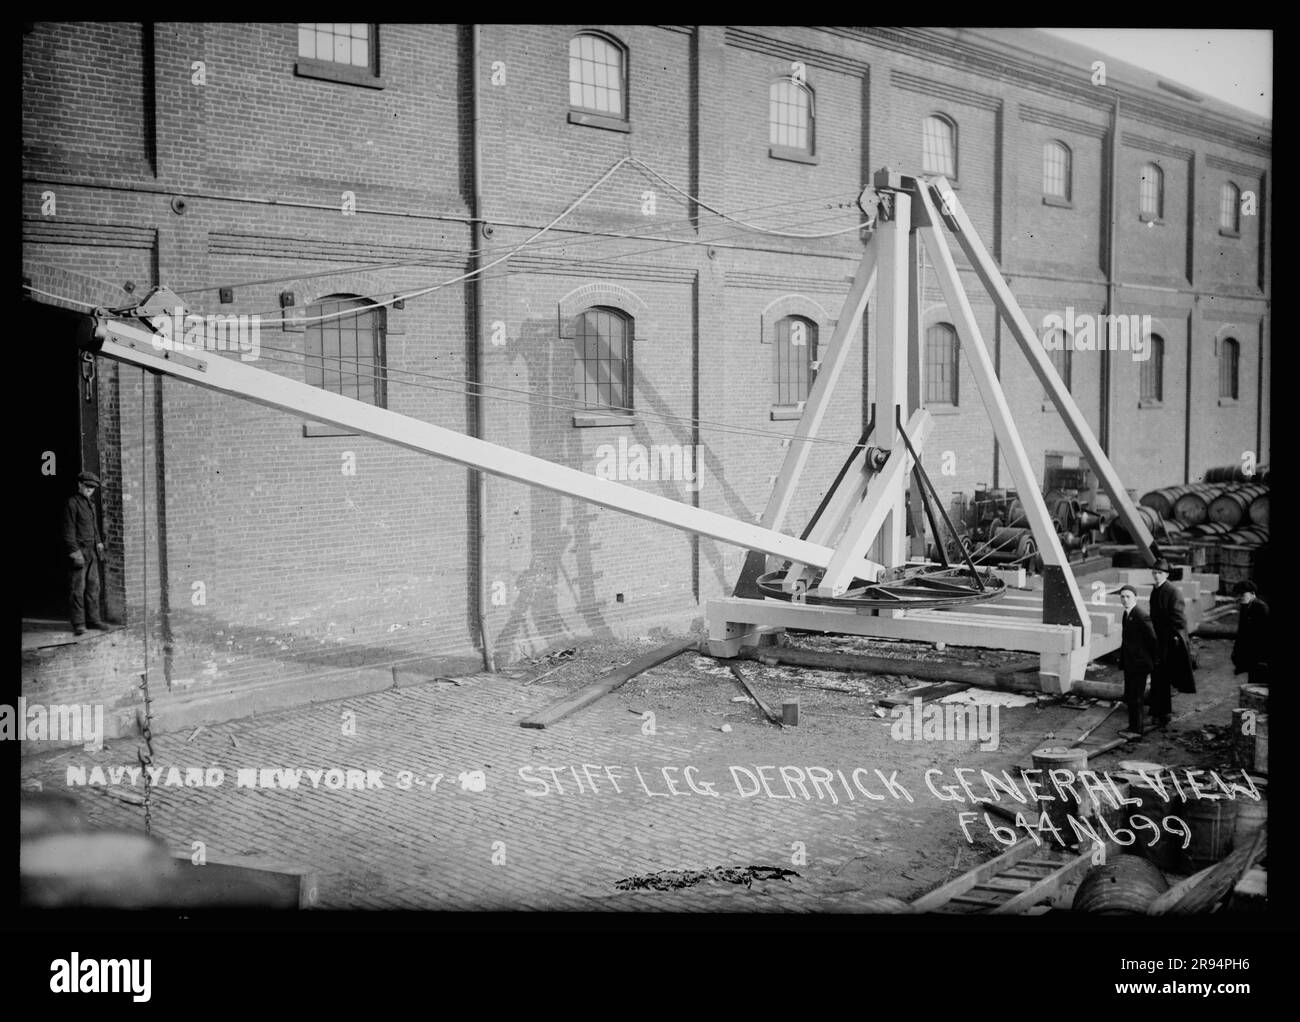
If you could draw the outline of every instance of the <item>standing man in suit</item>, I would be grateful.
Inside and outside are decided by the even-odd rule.
[[[1167,560],[1161,558],[1156,560],[1152,568],[1154,583],[1150,598],[1150,620],[1156,636],[1158,653],[1155,667],[1152,673],[1152,715],[1157,725],[1162,727],[1167,723],[1172,710],[1172,689],[1188,694],[1196,691],[1190,655],[1190,641],[1188,637],[1184,602],[1180,594],[1169,581],[1170,566]]]
[[[92,628],[101,629],[105,627],[100,617],[100,564],[104,550],[94,498],[100,482],[94,473],[82,471],[78,477],[78,492],[67,500],[63,518],[63,540],[68,560],[70,617],[74,635],[84,635],[87,623]]]
[[[1268,605],[1258,597],[1256,583],[1248,580],[1240,583],[1237,588],[1239,603],[1238,630],[1231,657],[1235,674],[1248,673],[1248,683],[1267,685],[1270,656],[1270,613]]]
[[[1140,737],[1144,731],[1144,698],[1148,680],[1156,661],[1158,650],[1156,635],[1146,614],[1138,605],[1137,593],[1132,585],[1123,585],[1118,592],[1124,611],[1122,621],[1121,665],[1124,675],[1124,697],[1128,710],[1128,729],[1120,734],[1125,737]]]

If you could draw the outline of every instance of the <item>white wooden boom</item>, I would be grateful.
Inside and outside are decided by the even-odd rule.
[[[209,352],[183,352],[160,349],[160,336],[137,325],[98,317],[94,336],[102,342],[97,354],[308,419],[328,423],[390,443],[689,532],[823,569],[831,564],[834,552],[830,547],[797,539],[754,523],[748,523],[598,477],[310,385]],[[876,565],[862,563],[862,576],[874,580]]]

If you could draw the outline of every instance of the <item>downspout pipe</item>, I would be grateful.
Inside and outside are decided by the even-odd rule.
[[[1117,91],[1112,112],[1110,137],[1109,170],[1106,280],[1107,284],[1106,310],[1108,331],[1113,328],[1116,299],[1116,249],[1117,219],[1119,214],[1118,195],[1118,175],[1120,116],[1120,99]],[[1098,441],[1103,453],[1110,457],[1111,414],[1113,381],[1111,350],[1114,338],[1108,336],[1102,350],[1101,366],[1100,407]]]
[[[471,25],[471,132],[472,166],[470,272],[469,284],[472,290],[472,308],[471,341],[474,383],[482,383],[485,373],[482,331],[485,320],[485,295],[481,276],[478,272],[482,263],[479,250],[483,240],[483,205],[481,109],[481,25]],[[494,674],[496,670],[487,624],[489,601],[489,585],[486,569],[485,515],[487,491],[486,473],[472,469],[471,476],[476,495],[473,523],[476,562],[474,568],[477,618],[484,670]],[[473,437],[485,439],[486,417],[481,388],[471,387]]]

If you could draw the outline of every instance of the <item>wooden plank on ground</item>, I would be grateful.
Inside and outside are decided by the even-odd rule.
[[[926,685],[897,692],[878,700],[877,704],[882,707],[889,708],[900,705],[910,705],[915,699],[920,698],[923,702],[927,702],[969,689],[970,685],[959,682],[947,682]]]
[[[993,914],[998,915],[1022,913],[1045,900],[1053,900],[1060,894],[1063,887],[1090,867],[1092,860],[1092,851],[1089,849],[1072,858],[1041,881],[1022,893],[1014,896],[993,910]],[[1108,853],[1115,850],[1113,845],[1107,848]]]
[[[1031,667],[1027,661],[1018,661],[993,668],[971,668],[953,664],[846,653],[801,649],[794,647],[765,647],[747,649],[743,654],[746,658],[808,667],[875,674],[899,675],[934,682],[958,682],[985,687],[997,687],[997,678]],[[1035,671],[1039,665],[1035,661],[1032,666]]]
[[[633,677],[689,650],[699,649],[698,639],[688,638],[660,647],[626,665],[607,673],[588,686],[545,707],[536,713],[520,721],[520,727],[542,729],[587,706],[624,684]]]
[[[772,723],[784,727],[782,718],[774,713],[763,701],[754,690],[738,667],[733,664],[728,664],[730,671],[739,682],[746,693],[753,701],[764,715]]]
[[[1239,879],[1266,853],[1267,825],[1260,829],[1251,845],[1234,851],[1220,862],[1187,878],[1160,895],[1147,909],[1147,915],[1186,914],[1208,911],[1231,892]]]
[[[1035,851],[1037,846],[1033,838],[1025,838],[1000,855],[911,902],[914,911],[926,912],[937,908],[970,890],[975,886],[994,877],[1004,869],[1008,868]]]
[[[314,906],[318,899],[318,880],[316,871],[273,863],[257,857],[238,857],[219,862],[210,860],[201,865],[193,864],[189,854],[175,855],[176,873],[167,880],[168,904],[187,907],[251,907],[281,909],[306,909]]]

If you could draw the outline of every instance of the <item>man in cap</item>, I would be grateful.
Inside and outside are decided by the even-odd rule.
[[[1157,639],[1158,655],[1152,674],[1152,692],[1151,703],[1152,715],[1158,727],[1167,724],[1172,708],[1172,689],[1185,693],[1194,693],[1196,689],[1191,661],[1184,602],[1176,588],[1169,582],[1170,566],[1166,559],[1159,557],[1152,566],[1154,585],[1150,598],[1150,620]]]
[[[1240,582],[1236,590],[1239,602],[1238,630],[1231,657],[1235,674],[1248,673],[1248,684],[1268,684],[1268,666],[1270,658],[1270,613],[1268,605],[1257,596],[1257,586],[1252,580]]]
[[[1126,737],[1140,737],[1144,730],[1144,699],[1148,678],[1151,674],[1158,654],[1156,635],[1146,614],[1138,605],[1137,593],[1133,586],[1126,584],[1120,588],[1119,595],[1124,611],[1122,621],[1121,665],[1124,675],[1124,697],[1128,710],[1128,730],[1120,733]]]
[[[69,595],[70,617],[74,635],[83,635],[88,624],[90,628],[101,629],[105,627],[100,618],[100,565],[104,550],[94,498],[101,481],[94,473],[83,471],[78,475],[78,492],[67,500],[63,519],[63,541],[69,561]]]

